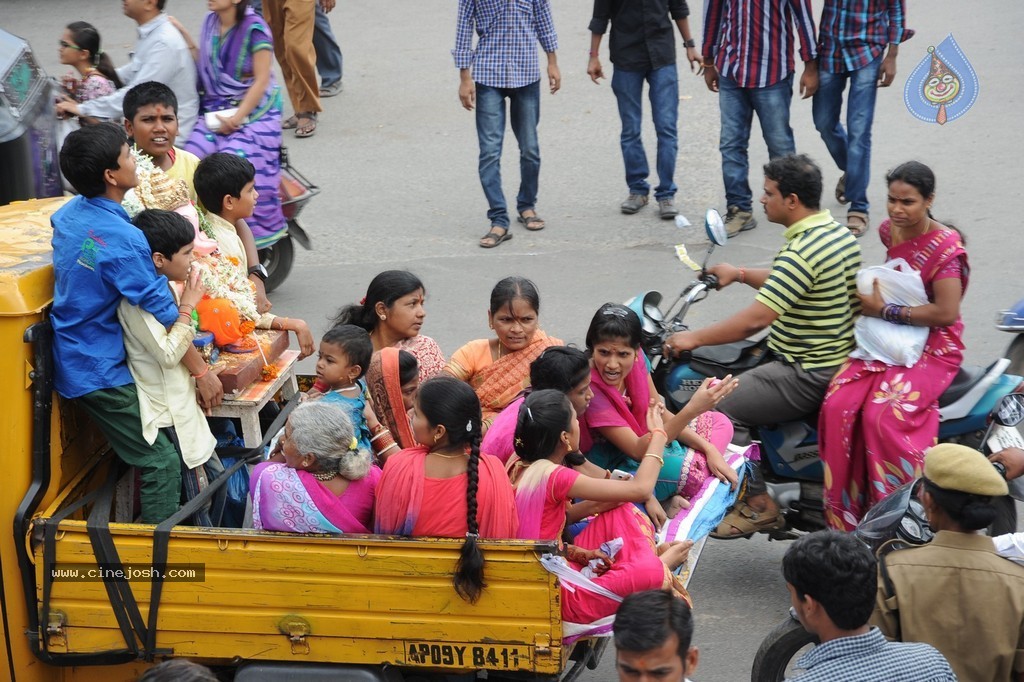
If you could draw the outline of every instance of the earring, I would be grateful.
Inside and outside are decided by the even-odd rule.
[[[387,319],[385,315],[381,315],[380,314],[379,319],[383,321]]]
[[[436,444],[439,440],[441,437],[441,435],[439,434],[435,434],[433,440],[434,443]]]

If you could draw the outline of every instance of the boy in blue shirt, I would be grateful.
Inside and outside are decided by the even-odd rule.
[[[60,153],[61,171],[79,194],[51,217],[54,234],[52,241],[55,283],[51,322],[54,330],[55,388],[62,397],[73,400],[91,416],[122,461],[139,468],[142,481],[140,493],[143,523],[158,523],[173,514],[179,507],[181,479],[178,454],[165,434],[160,434],[151,446],[143,436],[138,396],[126,362],[123,333],[115,312],[122,297],[153,315],[168,328],[180,318],[191,318],[188,306],[176,306],[165,277],[156,275],[149,246],[143,234],[130,223],[121,203],[125,193],[137,183],[134,163],[124,132],[111,123],[74,130],[66,139]],[[202,406],[213,407],[223,399],[223,387],[194,348],[190,348],[182,361],[195,378]]]

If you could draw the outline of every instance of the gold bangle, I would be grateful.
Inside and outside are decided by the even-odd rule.
[[[652,457],[657,459],[660,463],[662,465],[664,465],[664,460],[663,456],[653,453],[645,453],[644,458],[648,457]]]

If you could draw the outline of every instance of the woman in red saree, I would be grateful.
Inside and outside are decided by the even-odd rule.
[[[851,531],[868,508],[899,486],[921,475],[924,451],[936,442],[938,431],[938,398],[953,380],[962,361],[963,342],[960,303],[968,283],[969,267],[960,234],[931,218],[930,207],[934,198],[935,178],[929,167],[914,161],[899,166],[887,175],[889,219],[878,228],[889,259],[903,258],[921,274],[929,302],[916,307],[886,306],[876,288],[871,296],[861,296],[862,314],[900,323],[931,328],[920,360],[912,368],[894,367],[878,361],[848,360],[831,381],[819,418],[819,445],[825,468],[825,514],[830,526]]]
[[[491,293],[488,315],[489,325],[495,332],[496,339],[480,339],[469,342],[454,353],[445,371],[456,378],[466,382],[474,389],[480,401],[483,415],[483,430],[485,434],[493,420],[529,383],[530,365],[547,347],[564,344],[561,340],[549,336],[539,329],[539,295],[533,282],[523,277],[507,277],[497,283]]]
[[[516,483],[516,507],[519,518],[519,538],[561,541],[566,519],[566,507],[573,498],[624,503],[594,517],[564,550],[568,563],[576,572],[585,572],[591,561],[596,560],[596,574],[589,581],[620,597],[639,591],[651,589],[672,589],[674,583],[672,571],[686,560],[692,541],[672,543],[656,548],[654,527],[644,512],[630,502],[642,502],[650,497],[662,463],[661,452],[666,441],[659,405],[652,401],[647,411],[647,422],[652,435],[649,448],[633,479],[625,481],[589,478],[562,464],[583,458],[578,452],[580,431],[575,412],[567,396],[560,391],[548,389],[532,392],[520,407],[515,439],[516,452],[527,466]],[[587,587],[586,580],[562,590],[563,619],[575,623],[590,623],[615,613],[618,601]],[[601,548],[613,547],[617,550],[612,557]]]
[[[466,538],[453,581],[457,592],[470,602],[476,601],[483,589],[483,559],[477,544],[477,538],[515,538],[518,525],[511,485],[500,462],[492,457],[480,454],[480,406],[475,394],[467,385],[450,377],[436,377],[421,385],[415,405],[412,429],[417,445],[389,457],[377,491],[376,532],[386,534]]]

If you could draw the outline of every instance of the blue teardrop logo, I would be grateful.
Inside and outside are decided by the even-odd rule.
[[[968,111],[976,101],[979,89],[977,74],[951,34],[938,45],[929,47],[928,52],[907,79],[904,91],[904,99],[908,110],[915,117],[926,122],[942,125],[957,119]]]

